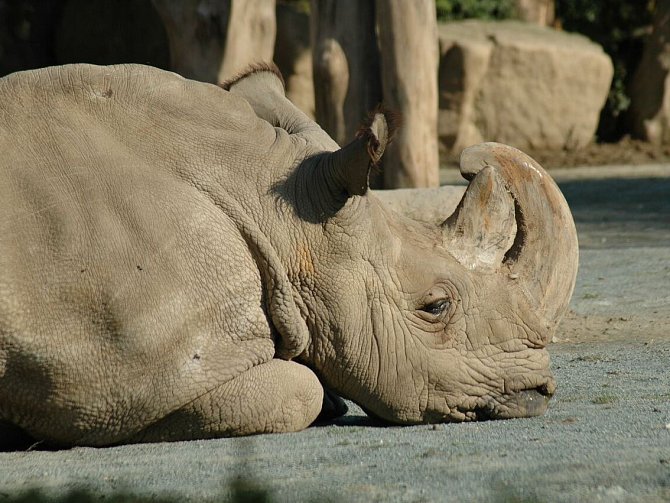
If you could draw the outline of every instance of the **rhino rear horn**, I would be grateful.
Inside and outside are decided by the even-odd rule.
[[[516,230],[514,202],[501,177],[493,167],[485,167],[472,180],[461,201],[452,215],[443,224],[445,246],[449,251],[461,264],[470,269],[491,270],[499,269],[506,253],[512,246]]]
[[[464,150],[460,158],[461,174],[470,181],[473,188],[466,191],[461,211],[483,211],[483,206],[475,202],[468,207],[469,193],[476,189],[489,198],[504,200],[506,196],[492,196],[490,191],[477,189],[483,182],[481,178],[485,172],[495,172],[497,176],[485,175],[486,179],[501,180],[506,190],[514,201],[514,215],[517,229],[514,241],[502,257],[501,272],[518,283],[530,303],[549,326],[553,326],[559,321],[566,309],[574,288],[578,264],[578,246],[576,230],[568,205],[556,184],[540,165],[530,157],[514,148],[496,143],[483,143]],[[500,210],[495,210],[492,215],[497,220],[506,219],[509,212],[500,204]],[[502,247],[497,245],[496,258],[501,259],[500,250],[508,246],[506,241]],[[499,208],[498,204],[489,203],[485,207]],[[486,216],[471,217],[485,222]],[[489,238],[486,244],[497,241]]]

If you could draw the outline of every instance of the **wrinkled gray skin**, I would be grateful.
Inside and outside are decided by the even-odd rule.
[[[0,370],[0,419],[38,439],[64,445],[103,445],[128,442],[185,439],[299,430],[309,425],[322,409],[324,385],[382,419],[403,424],[541,415],[554,389],[546,347],[566,307],[574,285],[577,263],[576,233],[567,205],[550,177],[532,159],[509,147],[488,143],[464,151],[461,169],[471,184],[454,213],[442,224],[420,222],[392,211],[393,193],[378,198],[367,188],[368,170],[381,157],[390,133],[384,114],[378,112],[359,138],[341,150],[320,128],[285,100],[281,82],[270,70],[256,69],[227,85],[230,91],[143,66],[102,67],[75,65],[15,74],[0,80]]]

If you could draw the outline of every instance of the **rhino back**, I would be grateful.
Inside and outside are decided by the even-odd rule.
[[[81,65],[18,74],[0,81],[0,254],[0,416],[37,433],[68,442],[108,443],[142,428],[204,392],[258,363],[271,359],[274,353],[271,328],[265,312],[260,272],[236,219],[224,210],[229,205],[253,208],[256,188],[268,182],[242,173],[255,163],[265,162],[275,140],[274,129],[256,118],[246,103],[213,86],[193,84],[175,75],[143,67],[104,68]],[[59,438],[52,424],[77,424],[76,438]],[[258,144],[250,150],[251,136]]]

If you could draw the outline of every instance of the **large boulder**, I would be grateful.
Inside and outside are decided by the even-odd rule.
[[[527,149],[579,148],[591,142],[598,124],[599,114],[608,94],[613,73],[612,62],[599,45],[582,36],[514,21],[502,22],[486,22],[469,20],[439,25],[439,33],[441,57],[439,75],[440,101],[439,135],[446,147],[454,152],[481,141],[503,142]]]

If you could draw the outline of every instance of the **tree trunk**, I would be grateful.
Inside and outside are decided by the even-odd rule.
[[[381,88],[379,72],[379,56],[376,43],[375,28],[375,9],[374,0],[311,0],[311,33],[313,52],[313,67],[315,87],[315,113],[317,122],[341,145],[350,141],[370,110],[381,102]]]
[[[232,4],[230,19],[228,25],[224,55],[223,64],[218,76],[219,81],[232,77],[254,62],[271,62],[273,58],[276,30],[275,0],[230,0]]]
[[[631,86],[631,99],[630,116],[632,129],[635,136],[655,144],[670,143],[670,0],[657,0],[654,13],[652,33],[646,41],[642,58],[633,78]]]
[[[555,0],[515,0],[517,15],[520,20],[542,26],[553,26],[555,19]]]
[[[438,61],[438,43],[435,4],[433,0],[376,0],[384,102],[386,106],[401,113],[403,124],[384,158],[384,184],[386,188],[439,186],[439,166],[437,136],[438,94],[437,83]]]
[[[286,97],[311,118],[315,118],[314,107],[314,84],[312,64],[312,52],[310,38],[310,18],[309,14],[298,9],[293,4],[278,3],[276,12],[277,18],[277,33],[274,51],[274,61],[284,77],[286,85]]]
[[[276,28],[275,15],[275,0],[152,0],[165,26],[169,42],[171,67],[174,71],[186,77],[207,82],[219,82],[234,75],[250,63],[262,61],[271,61],[273,52]]]
[[[229,2],[202,2],[198,0],[152,0],[154,5],[164,24],[168,38],[170,53],[170,65],[172,70],[186,77],[207,82],[216,82],[223,57],[226,30],[230,13]]]

